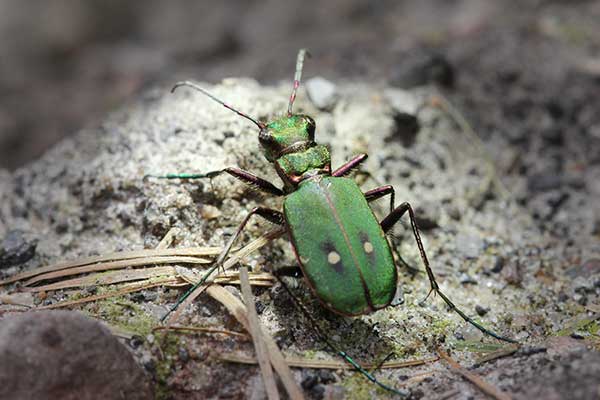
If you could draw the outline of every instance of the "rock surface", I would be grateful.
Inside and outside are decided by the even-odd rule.
[[[149,380],[123,345],[101,324],[77,312],[57,311],[43,311],[5,317],[0,324],[0,398],[15,400],[38,399],[58,400],[127,399],[151,399],[153,394]]]
[[[423,233],[424,244],[442,290],[469,315],[491,329],[534,346],[545,343],[547,338],[575,335],[593,353],[599,347],[597,336],[598,291],[594,277],[570,279],[564,272],[586,260],[598,259],[598,247],[580,248],[543,233],[533,219],[515,200],[528,188],[523,184],[504,188],[484,148],[433,89],[403,91],[404,100],[422,105],[413,117],[409,138],[397,111],[379,87],[355,84],[336,86],[339,97],[332,110],[321,111],[308,101],[305,89],[300,89],[295,111],[312,115],[317,122],[316,140],[331,147],[334,169],[359,152],[371,155],[363,167],[373,178],[355,177],[366,191],[384,183],[395,186],[397,204],[403,201],[422,206],[429,229]],[[24,266],[14,266],[2,271],[7,274],[53,262],[117,251],[155,247],[170,229],[177,228],[174,241],[177,246],[222,246],[249,210],[258,205],[280,208],[282,200],[266,197],[225,175],[211,181],[166,181],[141,178],[149,174],[204,172],[235,165],[278,183],[276,174],[260,152],[255,126],[196,92],[182,89],[171,95],[163,88],[148,91],[138,102],[114,114],[98,127],[89,129],[55,147],[41,159],[11,174],[0,172],[0,237],[15,228],[34,233],[40,239],[34,257]],[[452,355],[466,367],[476,362],[480,352],[505,346],[487,337],[447,311],[440,299],[432,296],[424,306],[418,305],[430,287],[424,274],[413,275],[400,267],[404,303],[358,318],[342,318],[322,308],[301,281],[293,290],[328,333],[332,341],[362,362],[377,362],[392,352],[398,360],[428,357],[434,353],[434,343],[456,348]],[[222,355],[237,351],[253,354],[250,343],[213,335],[180,339],[166,357],[146,350],[161,347],[151,331],[129,342],[141,363],[162,386],[162,398],[206,398],[243,397],[247,390],[262,393],[257,381],[257,368],[220,362]],[[260,319],[286,354],[315,358],[332,358],[280,286],[254,291],[261,306]],[[213,94],[250,115],[265,121],[285,113],[291,86],[262,87],[250,79],[230,79],[214,86],[203,84]],[[378,371],[383,380],[411,391],[414,397],[435,398],[459,389],[462,398],[483,398],[480,392],[451,372],[442,362],[409,369]],[[486,363],[472,370],[508,393],[519,393],[527,383],[514,378],[524,373],[548,369],[548,354],[528,353]],[[344,393],[346,398],[385,397],[372,385],[354,373],[334,371],[329,379],[316,379],[310,397]],[[121,322],[142,315],[154,327],[165,306],[174,302],[177,292],[158,288],[158,295],[132,295],[118,301],[127,305],[118,317]],[[222,306],[202,295],[183,315],[181,324],[241,329]],[[280,239],[244,260],[256,269],[295,265],[289,244]],[[410,265],[423,268],[406,220],[398,224],[389,240]],[[262,222],[250,224],[243,239],[255,238],[268,228]],[[389,203],[383,200],[372,205],[379,219],[389,212]],[[64,292],[47,293],[46,305],[62,300]],[[590,389],[596,385],[586,374],[577,383]],[[572,361],[560,354],[551,360],[560,364]],[[84,310],[105,317],[92,307]],[[299,383],[303,372],[295,371]]]

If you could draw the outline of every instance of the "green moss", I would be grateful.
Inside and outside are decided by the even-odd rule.
[[[317,351],[313,350],[307,350],[303,352],[303,357],[307,359],[317,359]]]
[[[392,399],[391,393],[374,384],[359,373],[353,373],[353,374],[343,379],[341,384],[346,390],[346,399],[353,400],[359,400],[372,398],[381,399]],[[395,386],[387,380],[378,378],[381,382],[393,387]]]
[[[598,335],[600,330],[600,325],[597,318],[593,318],[585,317],[578,320],[569,324],[565,327],[557,332],[556,331],[556,336],[568,336],[577,331],[581,332],[585,332],[591,335]]]
[[[454,329],[454,324],[452,320],[448,318],[433,317],[433,319],[425,328],[425,332],[431,335],[438,336],[442,335],[444,336],[448,336],[450,332]]]
[[[155,377],[156,381],[155,392],[155,397],[157,400],[161,400],[170,398],[170,391],[168,383],[168,379],[173,371],[174,364],[178,354],[180,345],[180,339],[176,335],[170,334],[161,334],[157,336],[157,343],[160,343],[162,353],[164,356],[159,359],[156,368]]]
[[[124,296],[120,296],[99,300],[94,302],[91,309],[87,308],[86,312],[94,317],[102,320],[124,331],[144,337],[151,333],[156,321],[144,312],[139,305],[130,300]]]

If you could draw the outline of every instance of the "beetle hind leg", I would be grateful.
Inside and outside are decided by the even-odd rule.
[[[381,222],[381,226],[384,232],[388,232],[408,210],[413,234],[417,243],[418,248],[430,282],[431,288],[428,294],[423,301],[423,302],[433,293],[438,294],[448,306],[452,310],[456,312],[464,320],[485,334],[493,337],[497,339],[512,343],[517,343],[514,339],[507,338],[485,328],[468,316],[462,311],[440,290],[426,255],[415,219],[414,212],[409,202],[405,202],[396,208],[387,216]]]

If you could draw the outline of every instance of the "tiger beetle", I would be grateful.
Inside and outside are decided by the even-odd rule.
[[[286,115],[266,123],[259,121],[223,102],[192,82],[186,81],[177,83],[172,90],[185,86],[197,90],[223,106],[254,123],[259,129],[258,139],[267,160],[272,163],[283,184],[282,188],[249,172],[233,167],[201,174],[173,174],[153,177],[165,179],[192,179],[213,178],[224,173],[228,174],[271,195],[284,197],[283,211],[262,207],[253,208],[243,220],[207,274],[177,301],[163,320],[204,283],[210,274],[220,267],[252,216],[257,215],[274,224],[285,227],[301,270],[309,287],[324,307],[342,316],[357,316],[373,312],[389,306],[396,295],[398,276],[391,248],[385,234],[408,212],[413,234],[431,286],[425,301],[432,292],[439,295],[447,305],[465,320],[485,334],[506,342],[517,343],[512,339],[501,336],[485,328],[461,311],[439,288],[425,252],[411,205],[407,202],[394,207],[395,193],[393,186],[385,185],[363,193],[355,181],[345,177],[367,159],[367,154],[359,154],[335,170],[331,171],[331,160],[328,148],[315,142],[315,121],[309,115],[293,113],[293,106],[300,83],[306,49],[301,49],[298,54],[293,86]],[[396,394],[406,394],[380,382],[345,353],[331,344],[302,305],[301,310],[315,326],[318,334],[325,343],[371,381]],[[381,221],[377,220],[368,203],[390,195],[391,212]]]

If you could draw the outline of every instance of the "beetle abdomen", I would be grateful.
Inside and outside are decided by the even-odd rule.
[[[360,315],[387,306],[392,300],[396,290],[397,273],[390,248],[384,233],[358,186],[351,179],[327,176],[319,177],[303,182],[296,191],[287,196],[284,205],[284,212],[291,240],[299,262],[310,286],[320,300],[331,310],[346,315]]]

